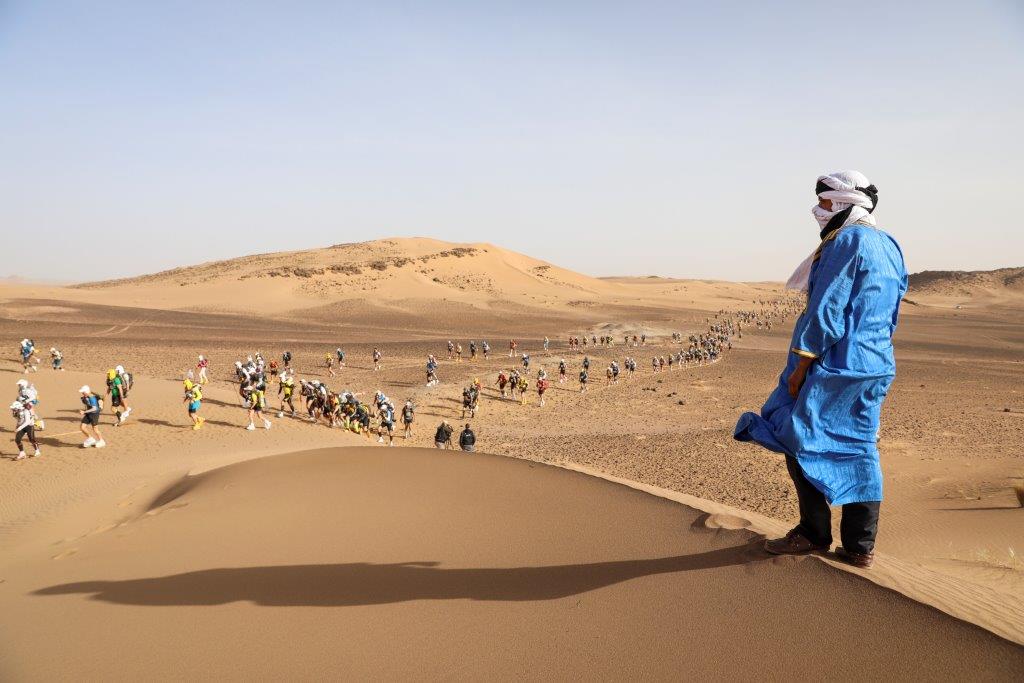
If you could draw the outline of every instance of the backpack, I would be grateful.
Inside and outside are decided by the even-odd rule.
[[[92,398],[96,399],[97,406],[99,411],[102,411],[104,408],[104,398],[95,392],[91,394]]]

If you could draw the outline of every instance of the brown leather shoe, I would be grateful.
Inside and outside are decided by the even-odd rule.
[[[873,565],[874,557],[874,553],[860,553],[847,551],[843,546],[838,546],[835,552],[838,559],[857,568],[868,569]]]
[[[829,551],[830,545],[815,545],[795,529],[792,529],[784,538],[776,539],[766,540],[764,546],[765,551],[771,554],[780,555],[801,555],[816,552]]]

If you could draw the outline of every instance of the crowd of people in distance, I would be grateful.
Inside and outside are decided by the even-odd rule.
[[[333,389],[321,378],[298,378],[290,351],[285,350],[278,359],[267,360],[260,350],[233,364],[239,402],[247,416],[245,430],[271,429],[273,412],[268,394],[276,383],[277,418],[298,418],[332,428],[340,428],[394,446],[396,423],[401,419],[403,439],[412,438],[417,406],[411,397],[399,407],[379,389],[369,401],[361,401],[358,392]],[[744,327],[769,330],[801,309],[803,299],[790,298],[773,301],[756,301],[756,308],[739,311],[722,311],[705,319],[706,329],[696,334],[671,333],[670,350],[651,357],[650,366],[654,373],[714,363],[733,347],[733,340],[743,336]],[[80,388],[82,447],[105,448],[106,442],[99,425],[108,404],[114,427],[124,424],[132,412],[130,397],[135,378],[120,364],[106,372],[106,391],[101,395],[86,384]],[[544,408],[552,381],[544,367],[531,370],[533,359],[528,351],[519,351],[519,340],[509,339],[509,357],[518,359],[517,367],[499,369],[493,382],[486,385],[495,389],[497,398],[528,405],[531,390],[537,393],[537,405]],[[15,423],[16,460],[27,459],[26,443],[37,458],[41,454],[37,434],[46,428],[39,414],[39,391],[25,378],[17,381],[18,395],[10,407]],[[573,368],[564,356],[557,361],[557,384],[565,384],[573,374],[580,394],[586,394],[591,384],[592,360],[586,349],[611,349],[617,344],[611,335],[583,334],[569,336],[564,349],[583,356]],[[201,415],[205,388],[210,382],[210,361],[200,354],[194,368],[184,373],[182,398],[192,430],[202,430],[205,420]],[[447,360],[461,364],[467,349],[470,361],[490,358],[491,345],[485,340],[470,340],[465,347],[459,341],[447,340]],[[613,386],[638,372],[638,361],[631,355],[611,359],[603,369],[605,386]],[[462,420],[477,418],[485,385],[478,376],[462,389]],[[340,346],[324,355],[322,378],[335,378],[345,368],[346,354]],[[20,344],[19,353],[24,373],[38,372],[40,363],[33,340],[26,338]],[[454,427],[444,420],[435,431],[435,445],[439,448],[453,448]],[[438,358],[429,353],[426,363],[426,387],[440,386]],[[467,452],[475,449],[476,435],[468,422],[458,435],[458,446]],[[647,333],[623,334],[622,345],[629,350],[649,346]],[[49,349],[52,370],[64,371],[64,354],[55,347]],[[373,372],[382,370],[384,354],[379,347],[374,347],[371,354]],[[545,359],[550,359],[550,341],[546,336],[541,344]]]

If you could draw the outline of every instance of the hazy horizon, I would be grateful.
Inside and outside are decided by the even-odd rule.
[[[879,187],[878,223],[902,244],[910,270],[988,270],[1024,265],[1024,227],[1012,199],[1024,179],[1024,134],[1024,12],[1019,3],[997,0],[974,3],[863,2],[852,8],[800,2],[642,3],[562,2],[489,7],[467,2],[404,3],[178,3],[174,7],[121,2],[44,4],[12,0],[0,3],[0,80],[6,96],[0,139],[0,220],[13,238],[0,260],[0,276],[67,282],[110,279],[251,254],[410,235],[460,242],[489,242],[593,276],[639,275],[748,281],[781,280],[815,246],[818,227],[809,214],[818,173],[856,167]]]
[[[128,274],[111,278],[69,279],[27,277],[18,273],[0,273],[0,283],[5,281],[10,284],[46,285],[59,286],[83,284],[108,279],[118,279],[149,275],[165,271],[196,266],[206,263],[265,255],[273,252],[253,252],[199,262],[183,263],[173,267]],[[581,274],[600,279],[625,278],[655,278],[700,280],[757,283],[758,282],[783,282],[786,277],[754,279],[738,279],[715,277],[696,277],[676,276],[650,272],[628,272],[608,273],[577,271]],[[425,235],[394,235],[387,237],[375,238],[379,240],[398,239],[438,239]],[[1018,264],[1009,264],[984,270],[996,270],[1006,268],[1024,268],[1024,260]],[[325,244],[308,248],[312,250],[329,248],[334,245]],[[510,249],[504,245],[491,243],[497,248]],[[566,267],[556,262],[550,262],[556,266]],[[949,270],[947,269],[926,269],[921,270]],[[524,255],[542,258],[533,254]],[[466,242],[454,244],[472,244]],[[921,271],[911,271],[912,274]]]

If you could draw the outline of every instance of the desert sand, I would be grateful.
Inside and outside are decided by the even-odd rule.
[[[899,374],[883,413],[881,448],[887,487],[875,569],[857,573],[820,558],[770,560],[753,546],[760,534],[784,532],[795,519],[795,499],[780,457],[730,438],[738,413],[759,407],[784,364],[790,324],[750,331],[717,363],[651,375],[649,356],[669,352],[669,334],[702,332],[720,310],[748,310],[782,295],[779,284],[587,277],[492,245],[399,239],[200,265],[136,279],[71,287],[0,283],[0,385],[22,377],[14,351],[24,336],[64,351],[67,372],[31,372],[47,422],[41,459],[0,463],[0,672],[3,679],[172,677],[333,676],[560,677],[820,675],[920,678],[957,675],[1012,679],[1021,671],[1024,636],[1024,293],[1014,272],[929,276],[912,283],[896,340]],[[416,433],[388,450],[356,435],[288,418],[250,434],[231,379],[232,362],[260,348],[271,358],[291,349],[300,377],[322,377],[321,358],[341,345],[349,362],[330,386],[417,402]],[[512,367],[506,345],[511,336],[551,373],[562,356],[575,368],[581,358],[564,350],[568,335],[612,334],[618,346],[587,350],[597,369],[623,355],[622,334],[647,333],[650,345],[628,351],[641,365],[635,378],[578,395],[574,383],[553,387],[545,408],[499,400],[490,385],[499,369]],[[102,384],[104,371],[118,362],[137,373],[133,417],[119,429],[103,423],[109,446],[101,451],[79,449],[77,387]],[[439,419],[459,420],[461,388],[476,376],[485,382],[485,399],[473,423],[483,455],[407,448],[430,446]],[[201,352],[212,360],[203,431],[191,431],[181,400],[180,379]],[[492,358],[458,364],[444,361],[446,341],[489,340]],[[428,352],[441,358],[440,387],[424,387],[423,365]],[[383,370],[373,373],[368,356],[375,345],[385,353]],[[12,457],[11,424],[3,425],[0,454]]]

